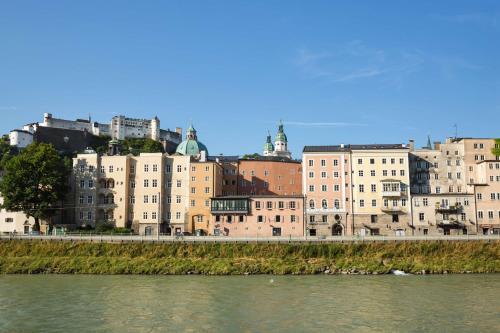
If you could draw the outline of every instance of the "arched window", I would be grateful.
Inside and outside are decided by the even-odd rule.
[[[339,209],[339,200],[337,199],[335,199],[334,204],[335,209]]]
[[[311,199],[309,202],[309,208],[314,209],[315,208],[315,204],[314,200]]]
[[[326,199],[323,199],[322,202],[322,207],[323,209],[327,209],[328,208],[328,204]]]

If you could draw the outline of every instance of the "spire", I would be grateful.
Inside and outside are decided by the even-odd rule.
[[[267,134],[266,142],[264,146],[264,150],[263,154],[264,156],[268,156],[272,155],[272,154],[274,150],[274,145],[273,145],[270,132],[268,130],[268,136]]]
[[[431,150],[433,149],[431,141],[429,134],[428,137],[427,144],[425,148]]]
[[[186,139],[188,139],[197,140],[197,136],[195,128],[193,126],[192,121],[186,132]]]

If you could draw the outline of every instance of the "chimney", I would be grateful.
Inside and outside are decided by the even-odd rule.
[[[441,142],[439,141],[435,141],[433,142],[434,146],[435,151],[436,150],[440,150],[441,146]]]
[[[414,141],[413,139],[409,139],[408,146],[408,147],[410,151],[414,151]]]
[[[200,162],[206,162],[206,151],[204,150],[203,149],[200,153]]]
[[[175,132],[181,135],[182,137],[182,128],[178,127],[176,127],[175,130]]]

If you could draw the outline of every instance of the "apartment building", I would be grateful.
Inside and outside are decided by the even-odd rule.
[[[238,195],[300,195],[302,190],[302,169],[301,162],[280,157],[261,157],[242,159],[238,160],[238,186],[237,191]],[[230,191],[226,189],[226,192]]]
[[[191,162],[190,167],[190,184],[188,221],[190,225],[190,229],[195,231],[193,233],[199,236],[212,234],[213,230],[210,226],[211,214],[210,198],[222,196],[223,178],[223,169],[221,165],[215,161],[205,161],[201,160]]]
[[[477,212],[478,232],[485,235],[494,234],[500,234],[500,161],[496,159],[494,160],[487,160],[481,161],[475,165],[476,175],[474,179]]]
[[[411,234],[411,210],[409,188],[409,175],[408,146],[400,144],[376,144],[372,145],[305,146],[303,153],[303,192],[306,197],[306,213],[307,225],[306,230],[309,235],[329,236],[334,235],[402,235]]]
[[[342,144],[337,146],[304,146],[302,166],[303,171],[302,175],[303,193],[306,198],[306,234],[312,236],[328,236],[353,235],[353,226],[351,216],[352,212],[351,207],[352,194],[351,187],[351,166],[350,149]]]
[[[375,144],[371,145],[351,145],[352,203],[353,226],[354,234],[365,235],[393,235],[402,236],[411,234],[412,226],[410,196],[409,188],[410,184],[409,173],[408,147],[403,144]]]
[[[211,224],[213,227],[213,235],[219,236],[219,235],[231,237],[269,237],[273,236],[300,237],[304,235],[304,218],[303,214],[304,198],[300,195],[291,196],[280,195],[282,196],[269,195],[265,196],[231,196],[211,198]]]

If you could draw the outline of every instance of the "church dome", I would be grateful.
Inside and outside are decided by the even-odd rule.
[[[192,125],[188,129],[186,135],[186,139],[177,146],[176,152],[182,155],[189,156],[195,156],[200,155],[201,151],[205,151],[205,152],[208,157],[208,150],[206,146],[197,139],[197,135],[196,131]]]
[[[208,151],[205,145],[199,141],[190,139],[186,139],[177,146],[176,152],[183,155],[187,155],[194,156],[199,155],[201,151],[205,151],[207,156],[208,156]]]

